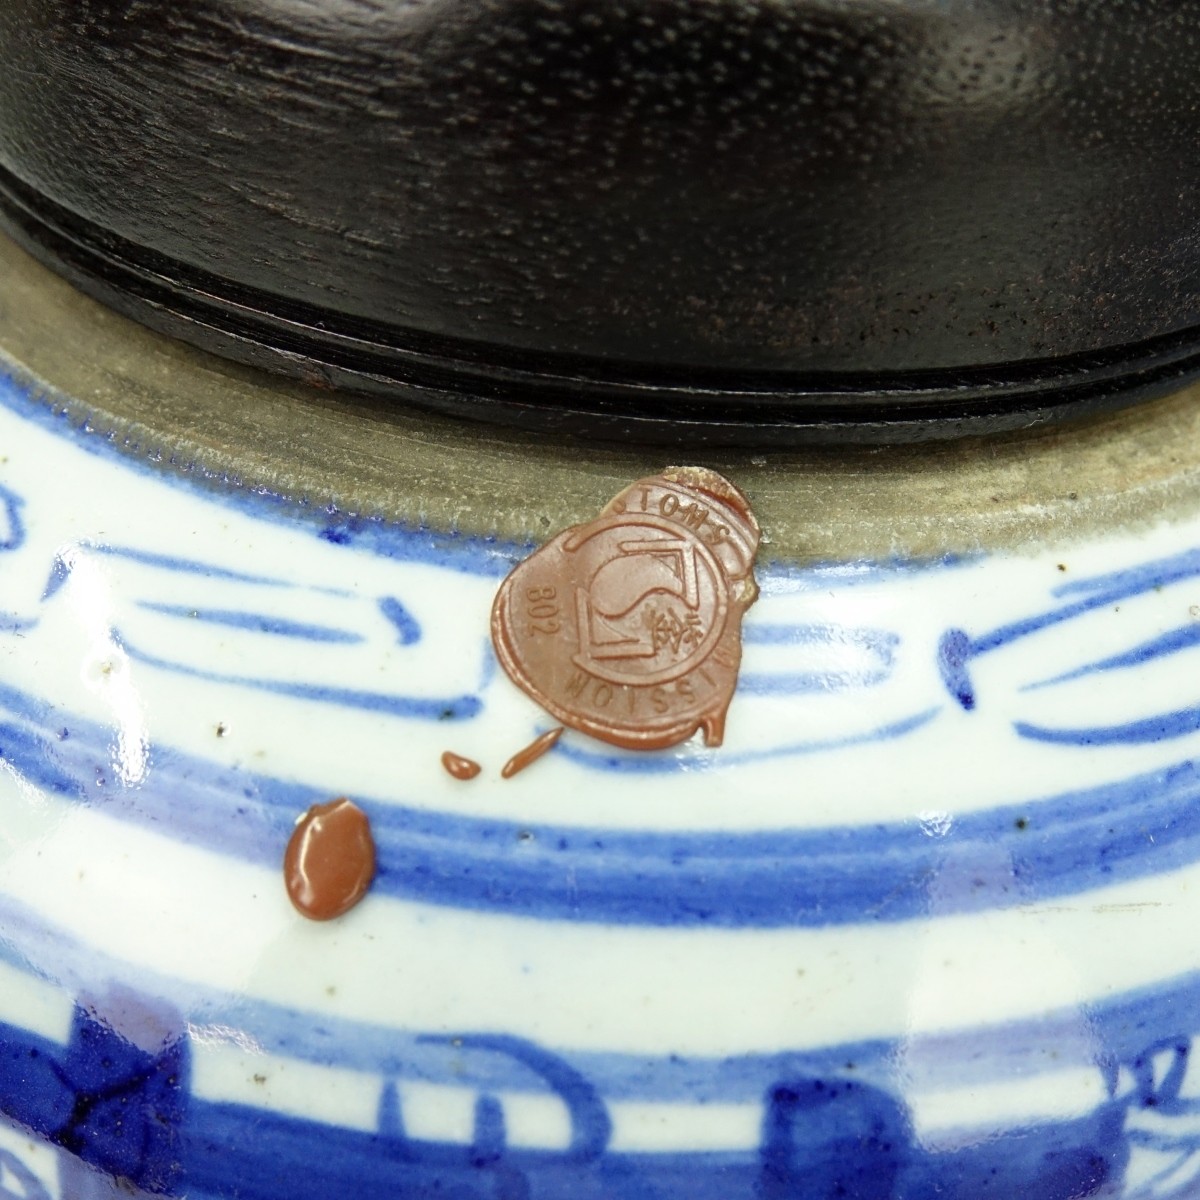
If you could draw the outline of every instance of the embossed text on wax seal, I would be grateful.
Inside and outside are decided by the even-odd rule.
[[[492,611],[492,634],[497,656],[510,678],[564,724],[628,749],[656,749],[674,745],[702,729],[707,746],[720,745],[740,663],[742,615],[758,595],[752,569],[760,533],[746,497],[722,476],[703,468],[685,467],[637,481],[612,500],[595,520],[565,530],[518,565],[500,586]]]

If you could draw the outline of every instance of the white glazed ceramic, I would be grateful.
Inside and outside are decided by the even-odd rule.
[[[633,754],[569,731],[550,755],[511,781],[498,778],[505,758],[553,723],[495,667],[487,627],[495,587],[531,546],[388,525],[157,462],[79,418],[60,393],[6,356],[0,389],[0,1195],[33,1200],[149,1193],[262,1200],[438,1196],[466,1200],[708,1200],[1155,1197],[1200,1195],[1200,1090],[1189,1056],[1200,1021],[1200,518],[1185,500],[1170,517],[917,561],[781,561],[765,544],[725,746]],[[329,925],[306,922],[285,897],[280,860],[294,821],[311,802],[349,795],[373,820],[380,872],[365,902]],[[438,761],[447,748],[479,760],[483,775],[460,783]],[[732,477],[755,500],[755,467]]]

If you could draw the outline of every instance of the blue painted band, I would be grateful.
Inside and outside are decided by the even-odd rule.
[[[1167,1037],[1188,1041],[1200,1035],[1200,972],[1193,972],[1125,993],[1000,1024],[896,1038],[881,1038],[814,1047],[718,1057],[564,1049],[559,1055],[608,1099],[714,1104],[753,1102],[772,1080],[789,1076],[851,1074],[879,1086],[893,1086],[898,1063],[908,1073],[925,1066],[941,1088],[978,1088],[1011,1078],[1028,1079],[1033,1087],[1039,1074],[1136,1060],[1150,1040]],[[149,995],[187,996],[181,1015],[198,1027],[240,1032],[268,1052],[330,1066],[441,1085],[462,1086],[465,1056],[453,1040],[296,1009],[137,971],[136,979]],[[27,973],[44,976],[35,961],[54,962],[57,973],[49,979],[72,995],[89,989],[92,980],[129,979],[130,967],[78,942],[14,902],[0,899],[0,960]],[[480,1088],[524,1092],[537,1085],[526,1068],[509,1057],[477,1053],[470,1056],[470,1077]]]
[[[814,927],[939,916],[1044,901],[1155,874],[1200,861],[1200,770],[1191,760],[1171,768],[1064,795],[959,815],[935,836],[919,821],[751,833],[649,832],[546,826],[454,816],[356,797],[372,819],[378,851],[376,894],[446,906],[552,920],[657,926]],[[112,778],[107,732],[8,688],[0,688],[0,706],[17,719],[0,723],[0,757],[40,787],[196,845],[276,868],[297,814],[325,796],[308,787],[191,758],[166,747],[151,747],[147,777],[134,789]]]

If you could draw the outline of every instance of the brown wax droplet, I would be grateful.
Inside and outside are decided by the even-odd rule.
[[[311,806],[295,826],[284,856],[284,877],[289,897],[299,913],[313,920],[329,920],[342,915],[359,902],[367,892],[375,873],[375,847],[367,815],[347,798]]]
[[[508,779],[525,769],[548,752],[557,742],[564,731],[561,726],[542,735],[511,757],[502,769],[501,774],[503,778]]]
[[[462,780],[469,780],[475,778],[481,771],[481,765],[473,760],[449,750],[441,755],[441,761],[447,772],[457,779]]]

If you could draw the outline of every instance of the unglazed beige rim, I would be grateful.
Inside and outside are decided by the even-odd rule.
[[[233,365],[141,328],[89,299],[0,236],[0,364],[32,378],[34,388],[137,458],[199,467],[197,472],[363,516],[473,535],[540,541],[566,526],[593,516],[630,481],[688,459],[686,451],[569,444],[374,403],[362,397],[309,388]],[[928,558],[1076,540],[1110,528],[1131,528],[1200,508],[1200,385],[1113,415],[1050,429],[904,447],[849,447],[769,452],[704,452],[692,461],[725,474],[749,496],[764,533],[764,557],[793,561]]]

